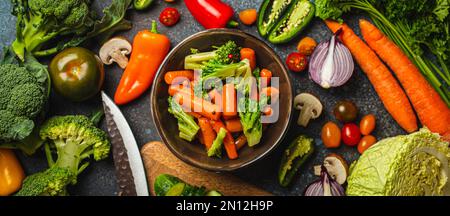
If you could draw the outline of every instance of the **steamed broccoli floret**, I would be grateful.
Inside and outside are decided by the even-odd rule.
[[[194,118],[183,111],[181,106],[171,97],[169,97],[168,100],[169,104],[169,108],[168,111],[177,118],[178,122],[179,134],[180,138],[184,139],[188,141],[192,141],[195,137],[200,128],[194,120]]]
[[[229,41],[223,45],[219,47],[214,47],[215,49],[214,51],[197,53],[186,56],[185,61],[185,69],[203,69],[210,64],[213,65],[225,65],[234,63],[239,62],[240,58],[240,47],[238,47],[234,41]]]
[[[220,128],[219,133],[217,133],[217,136],[213,142],[212,146],[208,149],[207,154],[210,158],[211,157],[215,156],[220,158],[222,154],[222,151],[223,141],[227,133],[227,130],[223,128]]]
[[[12,64],[0,65],[0,103],[0,142],[21,141],[31,133],[34,127],[33,121],[42,111],[47,98],[41,83],[24,67]]]
[[[45,171],[27,177],[23,183],[23,187],[16,195],[67,195],[66,186],[72,184],[76,184],[78,175],[90,164],[84,160],[92,156],[96,161],[104,159],[108,156],[110,149],[110,145],[105,132],[95,126],[93,122],[85,116],[79,115],[72,115],[68,116],[60,116],[54,117],[48,120],[41,126],[40,135],[42,139],[47,141],[45,151],[50,168]],[[57,159],[54,161],[52,154],[51,149],[56,150]]]
[[[94,23],[94,14],[90,12],[90,0],[85,0],[12,0],[14,8],[13,13],[17,18],[16,30],[17,37],[12,46],[16,54],[23,60],[25,50],[34,54],[38,52],[45,54],[53,53],[59,50],[54,47],[46,47],[49,42],[60,35],[80,35],[91,29]],[[56,46],[57,47],[59,43],[55,42]]]

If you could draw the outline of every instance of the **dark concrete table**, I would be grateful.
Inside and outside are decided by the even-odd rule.
[[[277,195],[301,195],[308,184],[317,178],[313,174],[313,165],[320,164],[324,156],[332,152],[340,153],[350,162],[356,159],[359,155],[356,148],[351,148],[344,145],[334,150],[325,149],[320,140],[320,131],[323,124],[330,120],[336,121],[332,114],[333,107],[340,99],[349,99],[356,103],[360,111],[360,117],[365,114],[372,113],[377,116],[377,127],[374,135],[379,139],[404,133],[386,111],[368,80],[357,66],[350,81],[342,87],[328,90],[323,89],[309,79],[307,73],[290,73],[296,93],[309,92],[319,96],[325,109],[321,117],[317,120],[312,121],[306,129],[296,125],[294,120],[283,142],[273,153],[249,167],[235,172],[236,175]],[[158,0],[149,10],[141,12],[130,11],[127,18],[133,21],[133,30],[120,33],[131,40],[137,31],[150,27],[151,21],[157,18],[164,7],[176,7],[181,12],[181,20],[175,27],[167,28],[159,24],[159,30],[170,38],[173,46],[188,36],[204,29],[192,17],[181,0],[176,0],[178,2],[169,4]],[[289,143],[293,139],[300,134],[305,134],[316,139],[316,150],[311,160],[301,168],[291,187],[287,188],[280,187],[277,182],[277,172],[282,151]],[[70,188],[70,195],[116,195],[117,193],[113,163],[112,158],[97,163],[93,163],[79,176],[77,185]],[[155,126],[150,115],[149,90],[137,100],[121,108],[131,127],[140,146],[150,141],[160,140]],[[73,103],[57,95],[52,93],[50,100],[50,115],[71,114],[88,114],[101,105],[99,96],[82,103]],[[309,27],[296,39],[290,44],[278,46],[271,45],[283,60],[288,54],[296,50],[296,45],[299,39],[304,36],[310,36],[320,42],[330,37],[331,33],[320,20],[313,20]],[[15,32],[15,19],[10,13],[10,1],[0,1],[0,46],[4,47],[13,41]],[[47,168],[45,156],[41,150],[30,158],[18,153],[27,175]],[[113,95],[120,79],[122,72],[117,66],[107,66],[105,70],[106,74],[104,89],[109,95]],[[258,8],[262,0],[228,0],[227,2],[234,7],[236,12],[249,8]],[[357,22],[360,16],[353,16],[345,21],[359,33]],[[241,26],[240,29],[259,37],[255,26]],[[107,1],[103,0],[94,3],[96,7],[107,5]],[[99,46],[92,42],[89,48],[96,52]],[[294,119],[298,118],[298,112],[295,110]]]

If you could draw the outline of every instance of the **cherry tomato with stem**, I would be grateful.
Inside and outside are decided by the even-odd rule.
[[[374,144],[378,141],[377,140],[374,136],[370,135],[366,135],[368,136],[365,136],[359,141],[357,149],[360,154],[364,154],[362,153],[369,148]]]
[[[306,69],[307,65],[307,57],[304,55],[297,52],[292,52],[294,53],[289,54],[286,60],[286,65],[288,66],[289,70],[296,72],[300,72]]]
[[[174,8],[168,7],[162,11],[159,17],[160,22],[164,25],[167,26],[172,26],[176,24],[179,20],[180,18],[180,14],[176,8]]]
[[[341,132],[339,128],[336,123],[329,121],[331,122],[327,122],[322,128],[321,133],[321,137],[324,144],[326,148],[336,148],[340,146],[341,138]]]

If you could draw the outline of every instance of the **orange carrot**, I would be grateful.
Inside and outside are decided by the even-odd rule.
[[[199,130],[197,135],[200,143],[203,145],[205,145],[203,134],[201,130]]]
[[[266,87],[261,90],[261,95],[263,95],[270,96],[271,104],[275,104],[278,101],[279,97],[279,90],[277,88],[273,87]]]
[[[184,81],[185,80],[191,80],[191,82],[194,78],[194,74],[193,71],[189,70],[180,70],[178,71],[170,71],[165,73],[164,78],[165,81],[168,85],[180,83]]]
[[[235,142],[233,137],[229,131],[228,130],[226,136],[223,141],[225,149],[230,160],[231,159],[236,159],[238,156]],[[226,128],[222,121],[218,120],[220,121],[211,121],[211,123],[213,127],[217,134],[220,130],[220,128],[222,128],[226,129]]]
[[[247,139],[245,135],[244,134],[240,134],[242,135],[239,135],[237,139],[235,141],[236,148],[239,150],[244,146],[245,146],[246,143],[247,145]]]
[[[217,89],[213,89],[213,90],[208,93],[208,94],[211,99],[212,103],[214,103],[218,108],[218,112],[222,112],[222,95]]]
[[[443,135],[450,134],[450,110],[439,95],[422,75],[418,69],[408,58],[397,45],[385,36],[382,32],[369,22],[366,20],[360,20],[359,25],[360,23],[361,32],[366,42],[393,71],[405,90],[422,124],[427,127],[433,132]]]
[[[222,117],[225,121],[229,120],[236,119],[236,116],[222,116]]]
[[[262,81],[261,84],[262,86],[266,87],[270,85],[270,81],[272,77],[272,72],[270,70],[263,68],[260,73],[261,81]],[[263,85],[264,84],[266,85]]]
[[[194,118],[198,118],[196,119],[203,117],[199,114],[194,112],[185,112],[188,114],[194,117]]]
[[[174,85],[170,85],[168,91],[169,95],[172,96],[176,94],[178,92],[182,92],[186,94],[190,94],[193,93],[193,89],[188,86],[180,84],[172,84]]]
[[[256,55],[254,50],[250,48],[242,48],[240,52],[241,58],[241,60],[246,59],[248,59],[249,60],[251,69],[254,70],[256,67]]]
[[[243,129],[242,130],[242,125],[240,121],[240,119],[236,118],[234,119],[226,120],[225,123],[226,128],[229,132],[233,133],[237,132],[241,132]]]
[[[368,77],[374,88],[384,105],[386,109],[402,128],[408,132],[412,132],[418,129],[416,118],[413,110],[404,91],[402,89],[399,84],[387,68],[370,48],[345,24],[340,24],[334,21],[326,20],[325,22],[330,29],[335,32],[342,28],[342,32],[340,36],[343,42],[352,54],[354,58]]]
[[[198,121],[198,125],[199,123],[202,138],[206,147],[206,149],[209,149],[212,145],[216,137],[216,133],[213,129],[211,125],[210,120],[206,118],[199,118]]]
[[[185,111],[194,112],[195,112],[203,116],[213,120],[219,120],[221,113],[217,111],[219,109],[216,105],[209,102],[201,98],[196,97],[192,94],[187,94],[180,92],[179,92],[174,95],[174,99],[182,106]]]
[[[223,86],[222,93],[222,94],[223,116],[227,116],[228,117],[237,115],[237,104],[236,90],[234,86],[235,85],[231,83],[230,84],[226,84]]]

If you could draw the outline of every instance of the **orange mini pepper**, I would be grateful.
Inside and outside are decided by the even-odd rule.
[[[13,151],[9,149],[0,149],[0,196],[7,196],[17,191],[21,188],[25,175],[21,165],[20,164]]]
[[[151,85],[157,70],[169,51],[170,47],[170,41],[168,37],[157,32],[157,26],[156,21],[152,21],[152,27],[151,31],[147,30],[140,31],[134,38],[131,57],[129,62],[123,74],[114,98],[115,102],[120,105],[128,103],[137,98],[147,90]]]

